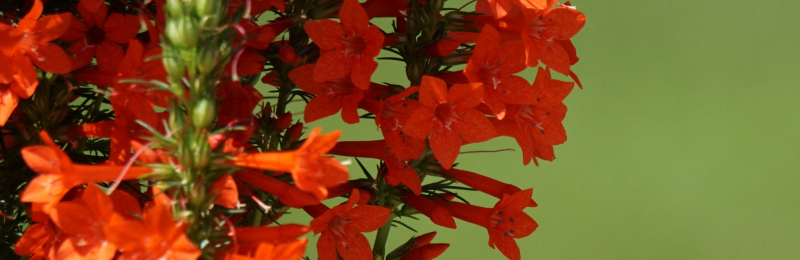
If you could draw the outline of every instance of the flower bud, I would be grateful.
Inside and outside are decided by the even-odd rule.
[[[210,154],[209,156],[210,147],[208,143],[206,142],[199,142],[198,145],[200,146],[195,148],[197,149],[193,149],[194,161],[194,166],[198,168],[204,168],[208,165]]]
[[[292,118],[292,114],[290,113],[283,113],[279,115],[276,122],[276,125],[277,129],[282,130],[289,128],[291,126]]]
[[[299,140],[302,135],[303,125],[302,123],[298,123],[296,124],[291,126],[286,132],[286,136],[290,142],[294,142],[298,140]]]
[[[279,51],[278,55],[281,61],[285,63],[289,63],[295,60],[296,56],[294,48],[288,45],[283,45],[279,50]]]
[[[171,44],[177,47],[181,47],[188,48],[196,47],[198,43],[198,39],[199,31],[196,24],[192,20],[190,17],[184,17],[184,19],[176,20],[168,20],[165,30],[167,37]]]
[[[222,10],[222,2],[219,0],[193,0],[194,8],[195,12],[199,17],[212,16],[218,16],[219,10]]]
[[[167,0],[166,3],[166,10],[171,16],[175,17],[179,17],[185,15],[184,11],[185,9],[184,5],[182,0]]]
[[[181,60],[180,56],[176,55],[167,56],[162,59],[165,70],[170,76],[174,77],[179,80],[185,73],[185,65]]]
[[[439,60],[440,64],[447,66],[453,66],[457,65],[466,64],[471,56],[469,53],[453,53],[455,54],[447,55],[449,56],[439,58]]]
[[[415,36],[419,34],[422,28],[422,24],[420,20],[420,16],[419,12],[415,11],[410,11],[407,17],[407,29],[409,33],[409,35]]]
[[[200,99],[195,105],[193,109],[191,117],[193,125],[198,128],[205,128],[211,124],[214,121],[216,113],[216,105],[214,100],[204,99]]]
[[[219,56],[218,58],[219,51],[208,47],[210,46],[205,46],[208,48],[202,48],[205,49],[200,51],[199,56],[196,63],[197,65],[197,70],[202,74],[208,74],[220,65],[219,62]]]
[[[444,17],[445,25],[444,23],[444,28],[446,31],[453,32],[465,31],[474,32],[481,32],[474,21],[469,20],[469,13],[458,11],[453,11],[447,13]]]
[[[261,112],[261,116],[266,119],[269,119],[271,116],[272,112],[272,108],[270,103],[268,101],[262,108]]]

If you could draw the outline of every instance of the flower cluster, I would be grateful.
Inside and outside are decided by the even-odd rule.
[[[525,163],[555,160],[553,146],[566,142],[564,99],[579,80],[571,68],[578,60],[571,38],[582,29],[586,17],[570,4],[547,0],[476,0],[458,8],[445,6],[445,0],[248,0],[85,0],[63,1],[28,0],[0,6],[0,140],[0,198],[3,229],[22,235],[4,234],[17,255],[43,259],[299,259],[305,255],[308,232],[320,235],[316,247],[320,260],[412,260],[433,259],[444,253],[449,245],[432,243],[436,232],[415,237],[390,252],[385,247],[394,225],[408,226],[398,219],[422,214],[439,226],[456,229],[456,218],[487,229],[489,245],[511,260],[522,259],[515,239],[527,237],[539,226],[523,209],[537,206],[532,191],[457,167],[461,146],[507,136],[517,140]],[[384,137],[380,140],[340,141],[341,131],[306,130],[305,124],[338,114],[348,125],[372,120]],[[408,83],[389,84],[373,77],[381,59],[404,62]],[[492,208],[468,204],[453,190],[476,190],[499,199]],[[277,220],[294,209],[315,218],[308,224],[280,224]],[[345,164],[332,156],[355,157],[366,178],[353,178]],[[378,171],[371,175],[357,158],[378,159]],[[370,22],[374,18],[394,19],[392,28],[382,28]],[[529,67],[538,72],[533,82],[518,75]],[[344,204],[329,206],[322,203],[340,197],[348,198]],[[551,70],[575,82],[552,79]],[[294,101],[306,101],[301,109],[292,111]],[[269,88],[265,91],[253,87],[260,80]],[[366,234],[376,231],[373,243]]]

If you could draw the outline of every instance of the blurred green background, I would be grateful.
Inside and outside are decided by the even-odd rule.
[[[800,1],[757,2],[740,0],[690,2],[686,1],[578,0],[571,3],[588,16],[586,26],[573,40],[581,60],[573,69],[581,78],[586,89],[575,89],[565,102],[569,109],[565,124],[569,140],[556,148],[556,161],[522,166],[521,153],[512,138],[499,138],[486,143],[463,146],[462,151],[514,148],[516,152],[466,154],[459,157],[460,168],[488,175],[524,188],[534,187],[534,198],[541,206],[525,210],[540,224],[539,229],[527,238],[517,240],[524,259],[800,259],[800,102]],[[429,220],[402,219],[421,233],[439,231],[434,243],[451,243],[450,247],[439,259],[504,259],[501,253],[488,247],[488,236],[485,229],[457,220],[458,230],[452,230],[432,225]],[[338,114],[316,124],[325,130],[344,129],[342,140],[370,140],[380,138],[371,120],[352,126],[342,124]],[[402,63],[384,61],[372,81],[405,84]],[[415,234],[401,227],[392,230],[389,251]],[[462,193],[473,204],[492,207],[497,199],[474,192]],[[288,220],[303,222],[310,220],[299,212]],[[315,258],[315,239],[309,245],[309,255]],[[448,7],[458,6],[467,1],[448,1]],[[362,177],[359,169],[351,166],[353,177]],[[525,78],[533,79],[536,71],[528,69]]]

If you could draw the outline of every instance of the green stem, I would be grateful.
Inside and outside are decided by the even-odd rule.
[[[386,245],[395,215],[393,213],[385,224],[378,230],[373,248],[373,254],[376,260],[377,258],[379,255],[381,260],[385,257],[386,249]]]

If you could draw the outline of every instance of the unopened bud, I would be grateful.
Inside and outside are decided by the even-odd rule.
[[[447,13],[444,17],[445,22],[444,27],[445,30],[451,32],[458,32],[462,31],[475,32],[481,32],[474,21],[469,20],[470,13],[467,13],[459,11],[453,11]]]
[[[172,45],[179,47],[190,48],[196,47],[198,43],[198,38],[199,32],[197,26],[190,17],[184,17],[183,19],[173,20],[168,20],[165,28],[167,37]]]
[[[286,136],[290,142],[294,142],[298,140],[299,140],[302,135],[303,125],[302,123],[298,123],[296,124],[291,126],[286,132]]]
[[[217,16],[219,10],[222,10],[222,2],[219,0],[193,0],[195,12],[199,17],[212,16]]]
[[[200,128],[205,128],[211,124],[214,121],[216,112],[216,105],[214,100],[205,99],[201,99],[196,103],[192,112],[192,123],[195,127]]]
[[[292,118],[292,114],[290,113],[285,113],[278,115],[276,123],[276,125],[277,129],[282,130],[289,128],[291,126]]]
[[[162,59],[164,67],[166,71],[170,76],[175,77],[176,81],[179,81],[181,77],[185,74],[185,65],[181,60],[180,56],[176,55],[167,56]]]
[[[283,45],[279,50],[278,54],[281,61],[285,63],[289,63],[295,60],[296,56],[296,54],[294,48],[288,45]]]
[[[462,64],[466,64],[471,56],[471,54],[467,53],[453,53],[455,54],[447,55],[449,56],[439,58],[440,65],[441,64],[447,66],[453,66]]]
[[[268,101],[262,108],[261,113],[262,117],[266,119],[270,118],[272,113],[272,108],[270,103]]]
[[[219,62],[219,56],[218,58],[219,50],[207,47],[200,51],[199,56],[196,63],[198,71],[202,74],[208,74],[213,71],[216,67],[220,65]]]
[[[166,6],[166,10],[171,16],[175,17],[179,17],[185,15],[184,11],[185,9],[184,5],[182,0],[167,0]]]

